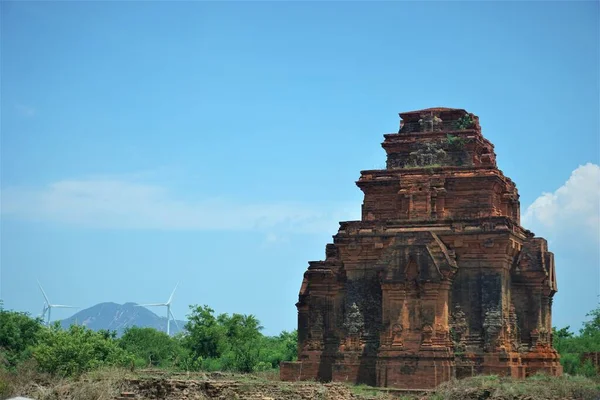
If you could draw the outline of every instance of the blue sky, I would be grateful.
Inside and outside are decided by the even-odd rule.
[[[600,292],[600,203],[599,2],[239,2],[1,2],[1,295],[7,307],[39,314],[43,301],[34,281],[40,279],[52,301],[87,307],[100,302],[153,302],[166,300],[177,281],[181,281],[172,309],[178,319],[186,316],[189,304],[208,304],[218,312],[255,313],[270,334],[295,328],[297,295],[308,260],[320,260],[340,220],[359,219],[362,194],[355,184],[360,170],[384,167],[383,134],[398,131],[398,112],[436,106],[464,108],[480,117],[484,135],[495,144],[499,167],[519,185],[524,226],[547,238],[556,257],[559,291],[555,298],[554,325],[579,327],[586,313],[596,306]],[[70,314],[56,310],[55,319]]]

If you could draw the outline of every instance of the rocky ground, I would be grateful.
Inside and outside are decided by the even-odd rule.
[[[282,399],[289,400],[310,400],[314,399],[331,400],[339,399],[344,400],[357,398],[348,387],[341,384],[316,384],[312,383],[296,384],[268,382],[252,382],[229,380],[214,381],[160,380],[136,380],[130,381],[134,393],[136,398],[153,399],[185,400],[216,399],[222,400],[229,399],[268,400]],[[120,397],[119,400],[125,399],[128,397]],[[120,394],[127,396],[128,392]]]
[[[432,400],[483,400],[487,399],[506,400],[536,400],[549,399],[562,400],[571,399],[600,400],[600,382],[580,377],[563,377],[559,378],[540,376],[521,381],[491,376],[485,376],[445,383],[435,391],[398,391],[336,383],[298,382],[279,382],[275,373],[245,375],[217,373],[176,374],[159,371],[139,371],[135,373],[120,370],[108,370],[89,374],[77,380],[51,380],[37,376],[19,377],[12,390],[0,399],[16,395],[26,396],[41,400],[120,400],[139,399],[186,400],[215,399],[224,400],[236,399],[255,400],[387,400],[395,399]]]

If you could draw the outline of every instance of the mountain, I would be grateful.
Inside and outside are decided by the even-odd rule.
[[[154,328],[160,331],[166,332],[167,321],[166,317],[160,317],[151,311],[144,307],[136,306],[136,303],[131,303],[119,304],[111,302],[103,302],[78,312],[69,318],[61,320],[61,326],[65,329],[74,324],[83,325],[93,330],[105,330],[116,331],[119,337],[127,327],[133,326]],[[178,333],[177,325],[171,320],[170,329],[171,335]],[[182,330],[186,322],[177,320],[177,324]]]

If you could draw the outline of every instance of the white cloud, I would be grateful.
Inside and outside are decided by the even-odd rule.
[[[334,204],[302,204],[298,203],[244,204],[230,200],[214,198],[198,201],[184,201],[176,198],[164,187],[130,180],[103,178],[94,178],[82,180],[66,180],[53,183],[43,188],[28,189],[20,187],[11,187],[1,190],[1,214],[5,216],[36,221],[48,221],[94,228],[127,229],[192,230],[257,230],[271,233],[275,230],[296,233],[336,233],[338,221],[359,218],[359,206],[341,207]]]
[[[575,169],[565,184],[552,193],[544,193],[529,206],[523,216],[523,225],[529,228],[540,229],[553,236],[579,229],[596,236],[600,236],[600,165],[589,163]]]
[[[143,176],[131,175],[124,178],[96,177],[87,179],[58,181],[42,188],[9,187],[1,191],[1,215],[36,221],[48,221],[94,228],[129,229],[190,230],[253,230],[266,232],[265,242],[270,244],[287,240],[282,232],[322,233],[335,233],[339,221],[359,219],[360,206],[356,204],[346,205],[333,204],[279,203],[245,204],[225,199],[214,198],[197,201],[185,201],[177,198],[163,186],[139,182]],[[565,184],[552,193],[544,193],[529,206],[523,215],[523,225],[551,239],[562,232],[583,229],[597,237],[600,233],[600,166],[589,163],[575,169]]]
[[[266,235],[262,244],[263,247],[266,247],[277,246],[289,243],[289,237],[285,235],[278,234],[273,232],[268,232]]]
[[[36,111],[35,108],[30,106],[21,104],[16,104],[15,108],[18,114],[23,117],[30,118],[34,117],[36,115]]]

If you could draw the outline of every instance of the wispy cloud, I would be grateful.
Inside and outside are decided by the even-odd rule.
[[[268,232],[266,235],[262,244],[263,247],[268,248],[274,246],[278,246],[290,243],[289,237],[284,234],[280,234],[272,232]],[[331,230],[329,231],[333,234]]]
[[[213,198],[196,201],[186,201],[179,199],[164,186],[123,179],[93,178],[87,179],[58,181],[42,188],[9,187],[1,191],[1,212],[3,216],[36,221],[47,221],[93,228],[123,229],[190,230],[250,230],[261,231],[274,235],[269,240],[279,237],[277,232],[304,233],[319,233],[336,231],[338,221],[358,218],[360,206],[355,205],[286,203],[260,203],[248,204],[228,199]]]
[[[22,104],[17,104],[16,106],[15,104],[15,109],[18,115],[22,117],[29,118],[33,118],[36,114],[36,110],[34,107]]]
[[[523,225],[534,230],[543,230],[545,234],[556,236],[565,233],[569,234],[576,230],[587,235],[592,235],[597,242],[600,232],[600,165],[589,163],[575,169],[565,184],[552,193],[544,193],[535,200],[527,209],[523,216]]]
[[[245,203],[231,199],[211,198],[195,201],[182,200],[164,186],[142,182],[144,174],[133,174],[116,178],[104,176],[59,181],[40,188],[8,187],[1,191],[1,212],[2,216],[37,221],[45,221],[94,228],[128,229],[189,230],[250,230],[261,231],[266,234],[265,243],[270,244],[287,240],[283,232],[323,233],[336,231],[338,221],[359,219],[360,206],[356,204],[314,204],[285,202],[265,203]],[[543,193],[523,213],[523,225],[542,235],[554,236],[575,230],[583,230],[597,238],[600,234],[600,166],[590,163],[576,168],[566,183],[552,193]]]

